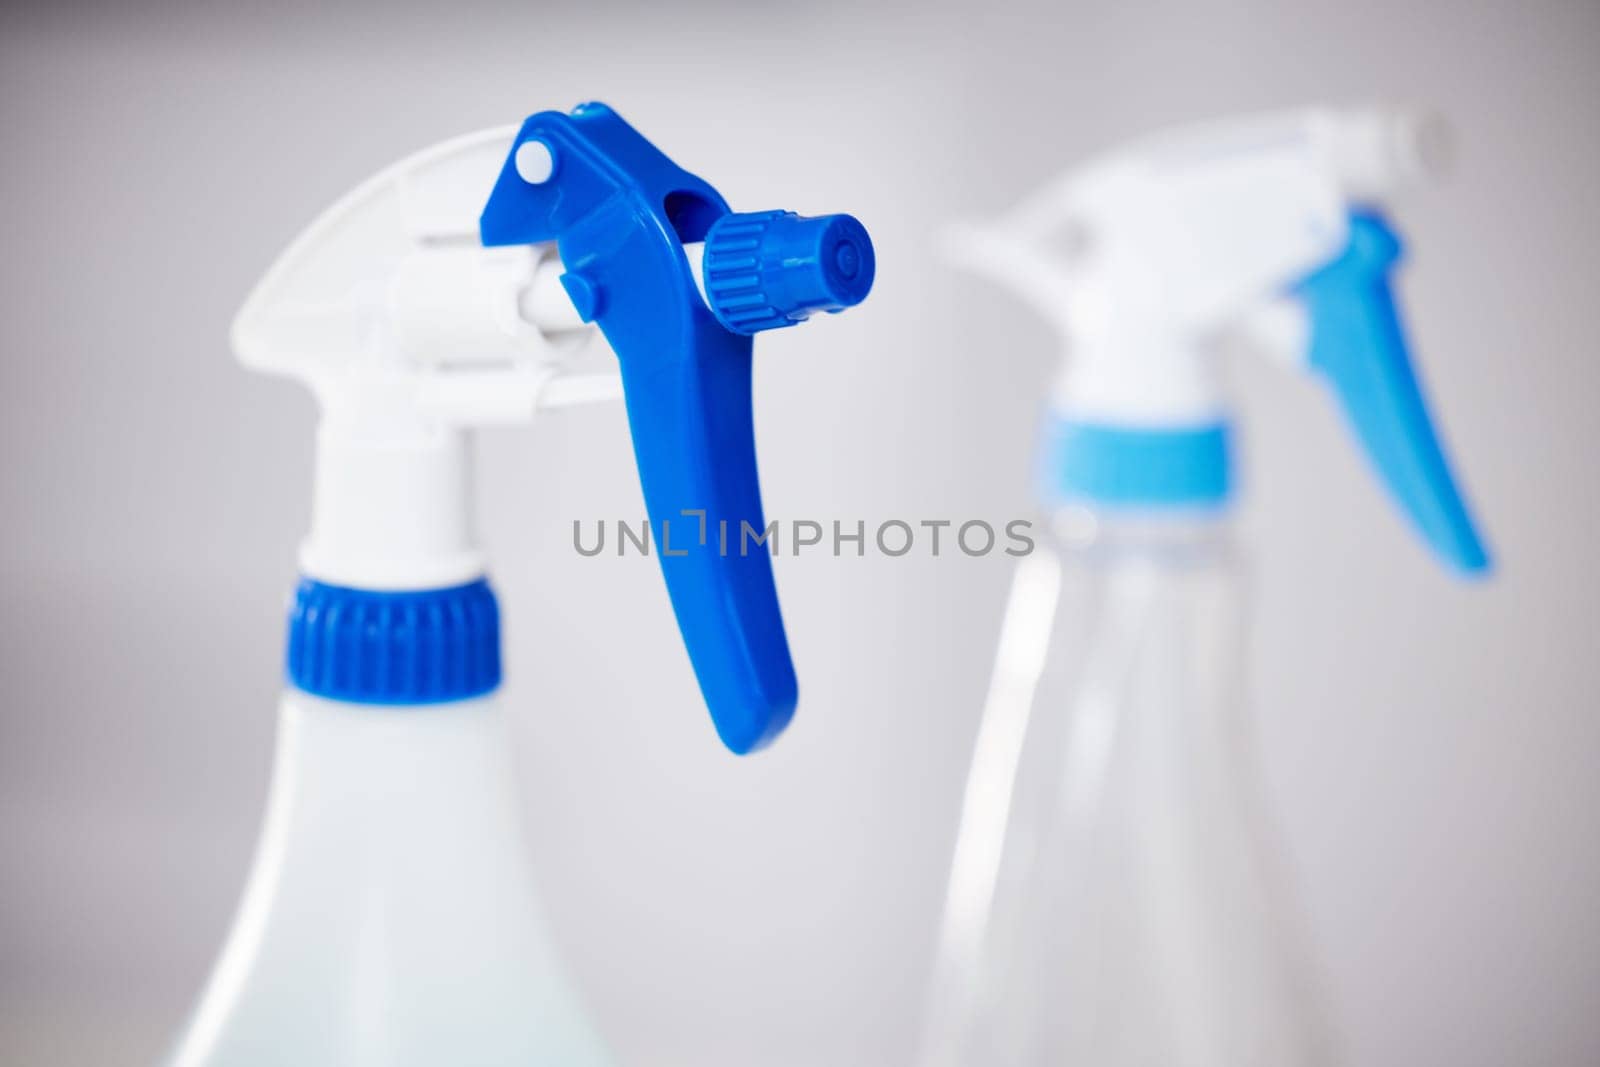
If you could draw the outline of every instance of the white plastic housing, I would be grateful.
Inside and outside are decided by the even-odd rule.
[[[483,248],[477,220],[511,145],[514,129],[506,127],[452,140],[396,163],[343,198],[308,228],[268,271],[235,319],[231,341],[241,361],[251,368],[295,377],[311,387],[321,406],[312,528],[301,550],[301,571],[324,582],[375,590],[425,589],[461,584],[482,575],[483,563],[472,524],[469,427],[530,420],[538,407],[620,397],[617,375],[567,376],[567,365],[595,330],[581,323],[559,283],[561,265],[552,246]]]
[[[947,236],[949,256],[1010,286],[1059,328],[1070,348],[1071,365],[1061,377],[1053,407],[1065,418],[1137,428],[1179,428],[1216,423],[1227,411],[1209,354],[1219,334],[1242,331],[1272,356],[1296,363],[1305,359],[1306,326],[1299,305],[1283,296],[1290,286],[1338,254],[1347,241],[1350,205],[1376,202],[1408,183],[1435,175],[1446,163],[1445,133],[1439,120],[1406,112],[1310,110],[1202,125],[1148,138],[1073,172],[992,223],[955,227]]]

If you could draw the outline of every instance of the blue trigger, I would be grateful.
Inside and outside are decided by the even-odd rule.
[[[1350,215],[1350,244],[1339,257],[1310,275],[1296,289],[1306,306],[1311,329],[1310,365],[1325,375],[1338,395],[1355,432],[1387,487],[1428,543],[1445,563],[1468,576],[1486,573],[1491,563],[1443,452],[1415,374],[1390,284],[1390,271],[1401,255],[1402,244],[1379,213],[1363,211]]]
[[[715,188],[680,168],[606,106],[590,103],[567,114],[546,111],[525,120],[479,220],[484,245],[556,242],[566,273],[561,281],[582,316],[598,325],[618,358],[634,449],[654,542],[681,634],[716,729],[727,747],[740,755],[760,748],[779,734],[792,717],[798,689],[779,607],[760,495],[752,421],[752,338],[723,326],[701,299],[683,245],[702,241],[731,210]],[[524,150],[533,164],[519,165]]]

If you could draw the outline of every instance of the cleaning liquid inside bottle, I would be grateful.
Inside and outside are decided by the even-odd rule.
[[[1054,518],[1051,535],[1018,569],[966,793],[923,1061],[926,1065],[1235,1067],[1316,1064],[1326,1060],[1308,967],[1259,788],[1242,697],[1240,569],[1227,524],[1217,512],[1154,514],[1140,520],[1068,508]]]

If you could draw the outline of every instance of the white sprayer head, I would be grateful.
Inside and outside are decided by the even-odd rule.
[[[529,421],[538,407],[621,397],[618,374],[570,376],[566,367],[597,330],[580,321],[559,285],[560,264],[553,245],[486,248],[478,240],[478,215],[511,147],[516,128],[507,127],[452,139],[393,164],[334,204],[283,253],[245,302],[232,327],[233,345],[243,364],[298,379],[311,387],[322,408],[311,531],[300,549],[302,573],[321,581],[364,589],[425,589],[471,581],[485,570],[473,524],[467,427]]]
[[[946,255],[1009,286],[1060,328],[1071,354],[1053,399],[1043,475],[1046,498],[1078,498],[1100,507],[1215,507],[1229,499],[1228,408],[1211,356],[1221,337],[1242,334],[1288,365],[1320,371],[1334,387],[1380,476],[1440,556],[1463,572],[1483,571],[1488,560],[1444,459],[1414,376],[1387,278],[1401,247],[1380,209],[1394,191],[1437,176],[1450,161],[1449,132],[1439,118],[1410,111],[1319,109],[1201,125],[1139,141],[1067,175],[995,221],[954,228],[945,238]]]

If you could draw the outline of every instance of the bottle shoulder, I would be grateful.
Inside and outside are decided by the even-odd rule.
[[[1104,568],[1133,567],[1182,573],[1208,570],[1235,571],[1243,566],[1230,511],[1202,510],[1175,512],[1112,512],[1068,505],[1047,514],[1039,547],[1070,568]]]

